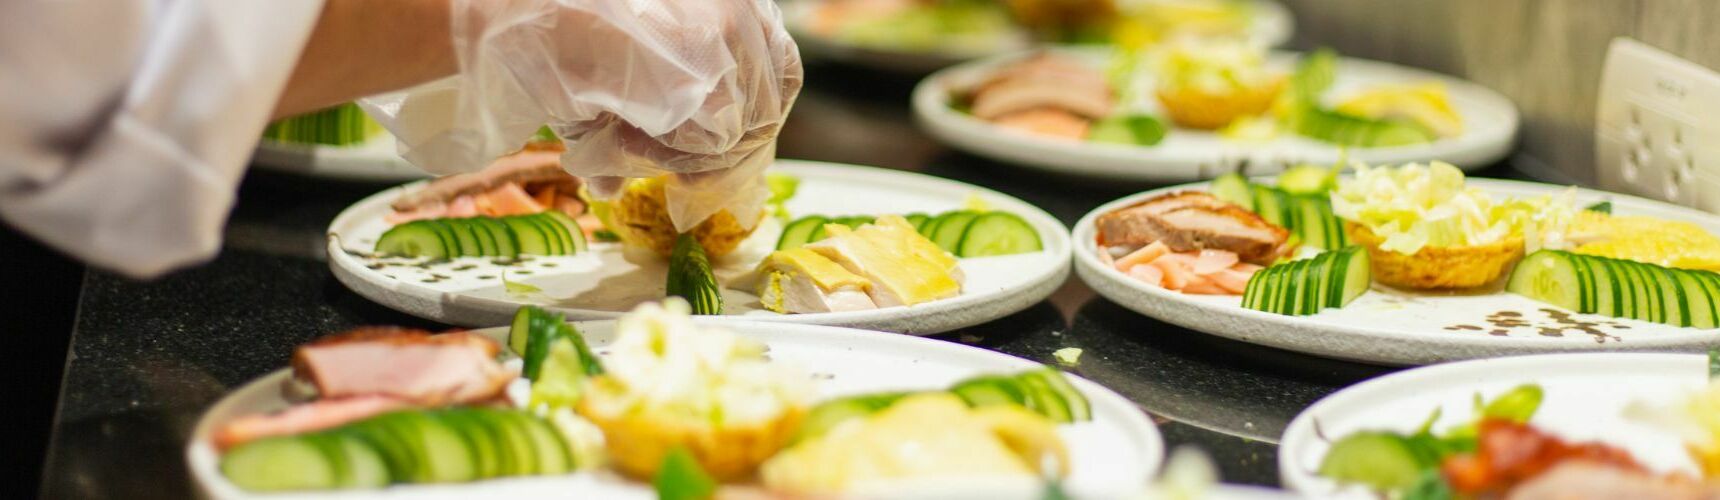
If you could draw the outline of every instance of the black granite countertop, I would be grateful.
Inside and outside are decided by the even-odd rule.
[[[137,282],[94,270],[86,274],[42,490],[45,498],[188,498],[193,493],[183,458],[183,446],[197,417],[228,390],[286,364],[293,346],[319,335],[363,324],[397,324],[444,328],[379,306],[345,289],[330,273],[322,251],[326,225],[342,208],[384,187],[253,172],[245,179],[221,255],[211,263],[152,282]],[[1077,372],[1128,397],[1154,417],[1170,446],[1195,446],[1212,455],[1227,482],[1277,485],[1275,442],[1287,423],[1303,408],[1336,389],[1385,372],[1385,368],[1328,360],[1204,335],[1136,314],[1098,297],[1074,278],[1049,300],[1011,317],[940,336],[943,340],[968,343],[1043,362],[1059,347],[1081,347],[1086,351]],[[917,171],[991,187],[1040,206],[1068,224],[1102,203],[1148,187],[1060,179],[954,152],[930,140],[912,124],[906,102],[911,80],[815,66],[809,68],[808,86],[784,132],[779,152],[781,157],[867,164]],[[1498,167],[1480,175],[1518,177]]]

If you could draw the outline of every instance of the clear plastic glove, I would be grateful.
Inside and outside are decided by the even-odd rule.
[[[402,94],[365,100],[366,108],[399,138],[401,154],[413,163],[434,173],[473,171],[498,156],[515,150],[545,123],[569,144],[562,163],[570,173],[588,179],[593,193],[604,198],[616,192],[624,178],[673,174],[666,187],[670,214],[678,230],[686,231],[724,208],[738,215],[758,212],[768,194],[762,172],[774,158],[776,136],[801,87],[803,76],[798,50],[782,25],[780,12],[771,0],[451,0],[454,43],[461,74]]]

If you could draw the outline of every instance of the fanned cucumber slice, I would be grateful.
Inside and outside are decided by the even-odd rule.
[[[1581,306],[1581,297],[1577,267],[1571,254],[1557,251],[1539,251],[1523,259],[1512,273],[1507,285],[1507,291],[1520,294],[1571,311],[1579,311]]]
[[[576,220],[566,214],[556,210],[549,210],[539,214],[549,221],[557,224],[562,230],[560,234],[565,237],[564,242],[568,243],[567,247],[571,249],[568,254],[574,254],[588,250],[589,246],[583,230]]]
[[[1038,231],[1020,217],[1007,212],[990,212],[975,218],[968,226],[957,245],[955,254],[963,258],[1008,255],[1040,251],[1043,247]]]
[[[498,219],[509,228],[518,244],[518,253],[525,255],[553,255],[550,241],[550,237],[540,225],[525,217],[519,216],[511,216]]]
[[[1681,270],[1670,270],[1678,281],[1679,289],[1688,291],[1682,295],[1687,300],[1685,312],[1682,316],[1685,321],[1683,326],[1705,329],[1714,328],[1716,324],[1717,313],[1715,301],[1716,296],[1710,294],[1699,271]]]
[[[1371,286],[1371,261],[1368,253],[1359,247],[1351,247],[1341,251],[1346,259],[1342,269],[1343,285],[1340,301],[1330,307],[1341,307],[1346,306],[1367,292]]]
[[[941,248],[953,254],[957,254],[961,241],[969,226],[975,219],[979,217],[979,213],[970,211],[956,211],[940,217],[941,221],[930,239]]]
[[[430,415],[442,425],[454,431],[462,440],[471,453],[473,466],[473,475],[475,479],[486,479],[500,476],[502,468],[501,438],[493,434],[487,424],[474,417],[470,410],[457,408],[437,412]]]
[[[283,491],[331,489],[339,485],[338,473],[323,447],[302,436],[289,436],[262,439],[245,443],[235,447],[222,456],[220,466],[223,474],[236,485],[250,491]]]
[[[1213,195],[1223,201],[1231,203],[1251,211],[1255,211],[1254,195],[1251,190],[1251,183],[1242,174],[1233,172],[1222,175],[1214,179],[1211,185],[1211,191]]]
[[[507,225],[494,218],[476,218],[472,221],[479,227],[490,234],[492,242],[496,245],[496,252],[491,255],[508,258],[516,258],[519,253],[517,240]]]
[[[378,238],[373,252],[380,254],[413,257],[426,257],[434,259],[440,259],[458,256],[458,251],[449,247],[445,238],[436,227],[428,221],[414,221],[398,225],[390,229]]]
[[[785,228],[776,246],[777,251],[797,248],[811,242],[812,235],[816,232],[820,232],[823,225],[829,222],[827,218],[815,215],[801,218],[789,223]]]
[[[790,440],[791,444],[821,436],[838,425],[851,419],[867,417],[893,404],[911,393],[905,392],[888,392],[844,397],[826,401],[815,406],[808,412],[794,435]]]

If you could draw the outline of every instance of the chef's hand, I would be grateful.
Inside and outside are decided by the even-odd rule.
[[[573,174],[592,179],[594,191],[612,191],[619,178],[676,174],[669,193],[671,214],[683,230],[721,209],[754,210],[765,196],[760,173],[774,156],[774,140],[800,88],[803,75],[797,48],[782,26],[780,12],[771,0],[452,0],[452,34],[460,75],[401,96],[369,100],[366,105],[401,139],[407,159],[433,172],[468,171],[516,148],[543,123],[569,142],[563,165]]]

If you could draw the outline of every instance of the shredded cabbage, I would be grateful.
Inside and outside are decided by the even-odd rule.
[[[1331,196],[1334,212],[1342,218],[1362,225],[1385,240],[1380,248],[1411,255],[1426,247],[1453,247],[1491,244],[1515,236],[1523,236],[1528,250],[1567,247],[1563,236],[1576,214],[1574,188],[1555,195],[1497,201],[1481,190],[1465,186],[1463,172],[1451,165],[1440,161],[1425,165],[1412,163],[1398,167],[1370,167],[1357,164],[1354,178],[1343,180]]]

